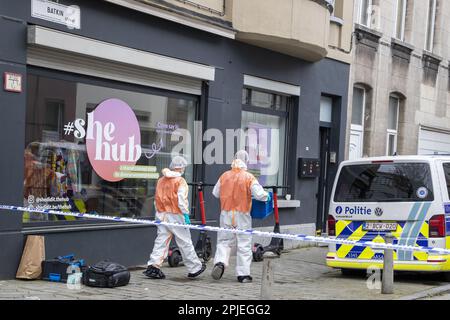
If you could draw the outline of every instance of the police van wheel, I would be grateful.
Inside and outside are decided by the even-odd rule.
[[[443,281],[448,282],[450,282],[450,272],[444,272],[443,271],[442,276]]]
[[[180,251],[176,250],[173,250],[171,254],[168,257],[168,262],[170,267],[178,267],[181,261],[182,261],[182,257]]]

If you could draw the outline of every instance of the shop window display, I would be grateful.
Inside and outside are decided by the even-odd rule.
[[[241,142],[243,146],[249,153],[251,162],[248,167],[250,172],[252,172],[262,185],[283,185],[284,183],[286,156],[288,152],[287,147],[287,129],[289,110],[290,97],[244,87],[242,95],[242,102],[243,106],[241,128],[248,135]],[[249,132],[256,134],[252,139]],[[280,194],[286,192],[280,189]]]
[[[117,216],[134,217],[154,217],[153,203],[156,178],[129,177],[114,182],[105,180],[94,170],[87,153],[86,137],[78,138],[71,131],[69,135],[64,125],[82,118],[87,124],[88,116],[99,104],[108,99],[119,99],[127,104],[132,110],[139,125],[142,156],[137,160],[136,165],[143,168],[155,168],[158,173],[170,163],[172,148],[180,142],[173,138],[177,129],[193,130],[197,102],[196,97],[185,96],[181,98],[130,91],[102,86],[56,79],[28,74],[27,100],[24,183],[24,204],[29,206],[55,209],[65,211],[86,212]],[[31,213],[25,213],[24,222],[67,220],[66,217]],[[185,140],[186,147],[182,148],[183,155],[192,163],[192,152]],[[193,166],[189,165],[185,174],[188,181],[193,181]]]

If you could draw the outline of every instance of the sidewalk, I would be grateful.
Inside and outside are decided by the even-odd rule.
[[[167,278],[163,280],[152,280],[145,277],[141,270],[133,271],[129,286],[111,289],[99,289],[82,286],[80,290],[68,289],[66,284],[41,281],[22,281],[16,280],[0,281],[0,299],[84,299],[104,300],[118,299],[122,300],[133,299],[199,299],[218,300],[229,299],[233,300],[260,299],[261,276],[263,263],[252,263],[253,284],[239,284],[234,275],[234,258],[232,264],[226,271],[223,278],[219,281],[214,281],[210,275],[213,265],[211,260],[208,264],[208,269],[199,279],[193,280],[186,278],[186,269],[182,266],[177,268],[163,267]],[[276,260],[274,292],[273,293],[275,299],[377,299],[386,299],[391,300],[413,295],[445,284],[439,275],[423,274],[406,274],[395,277],[395,295],[381,295],[379,289],[368,290],[365,277],[355,276],[351,277],[342,275],[340,271],[331,269],[325,266],[326,248],[310,247],[284,253],[281,258]]]

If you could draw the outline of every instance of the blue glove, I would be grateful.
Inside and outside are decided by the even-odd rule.
[[[191,224],[190,218],[188,213],[183,213],[183,214],[185,221],[186,224]]]
[[[272,200],[272,193],[268,192],[267,202],[271,202]]]

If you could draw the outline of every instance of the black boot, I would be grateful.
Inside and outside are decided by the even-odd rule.
[[[252,281],[252,277],[250,276],[238,276],[237,278],[240,283],[251,283]]]
[[[189,278],[194,278],[198,277],[201,274],[206,270],[206,264],[202,264],[202,266],[200,270],[194,273],[190,273],[186,276]]]
[[[151,265],[147,267],[146,271],[143,272],[143,274],[152,279],[165,279],[165,275],[164,274],[160,269]]]

